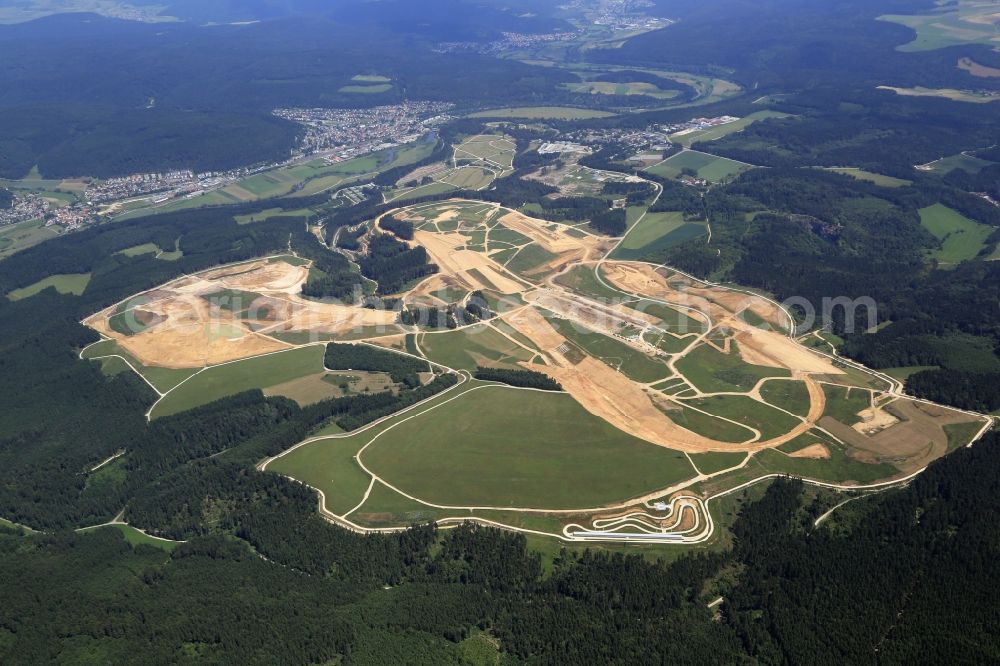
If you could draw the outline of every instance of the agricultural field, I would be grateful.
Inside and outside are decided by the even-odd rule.
[[[944,267],[975,258],[984,247],[986,239],[996,230],[992,227],[980,224],[941,204],[937,204],[919,210],[922,225],[941,242],[941,247],[931,253],[931,257]]]
[[[502,108],[482,111],[470,114],[470,118],[524,119],[529,120],[571,120],[601,118],[614,116],[615,114],[604,111],[571,107],[546,107],[524,107]]]
[[[995,163],[965,153],[943,157],[927,164],[918,166],[917,169],[942,174],[946,174],[958,169],[971,173],[978,173],[984,169]]]
[[[725,158],[690,150],[685,150],[670,157],[662,162],[647,169],[649,173],[668,178],[676,179],[688,172],[694,173],[697,177],[713,183],[718,183],[731,180],[753,166]]]
[[[392,233],[385,216],[414,225],[412,242],[423,247],[438,272],[409,283],[397,296],[401,310],[451,312],[446,319],[401,318],[393,311],[307,301],[299,293],[312,265],[298,258],[247,261],[186,276],[91,316],[84,322],[108,338],[82,351],[108,374],[136,371],[160,396],[148,415],[153,420],[253,388],[306,405],[333,398],[403,392],[389,365],[338,370],[324,368],[325,341],[369,345],[427,360],[437,375],[453,375],[454,386],[361,427],[342,420],[318,424],[311,439],[262,465],[322,490],[324,516],[357,530],[399,528],[415,521],[481,519],[574,542],[641,539],[659,543],[703,543],[714,536],[706,504],[716,493],[772,473],[848,485],[895,481],[977,436],[987,422],[976,415],[910,401],[884,392],[886,383],[861,369],[841,367],[785,335],[788,313],[760,296],[702,282],[662,267],[608,256],[616,242],[488,202],[452,199],[397,207],[370,223],[372,233]],[[640,214],[618,251],[648,253],[691,224],[676,213]],[[467,137],[462,159],[504,163],[502,137]],[[485,382],[471,378],[481,367],[505,371],[503,382]],[[460,317],[474,293],[487,307]],[[826,346],[826,341],[810,335],[802,339]]]
[[[459,506],[535,507],[557,509],[586,508],[653,491],[691,475],[691,467],[682,454],[638,440],[587,413],[568,395],[494,387],[472,390],[413,421],[407,427],[390,430],[365,450],[361,460],[381,479],[407,493],[434,503]],[[445,474],[451,483],[437,482]]]
[[[849,167],[832,167],[827,170],[856,178],[856,179],[870,182],[881,187],[896,188],[912,185],[912,181],[893,177],[881,174],[870,172],[862,169]]]
[[[519,362],[531,361],[536,355],[536,350],[489,324],[482,324],[455,331],[422,333],[418,336],[417,344],[427,358],[437,363],[453,368],[474,371],[478,367],[506,367],[517,368]]]
[[[663,90],[654,84],[646,82],[629,82],[619,83],[596,81],[584,81],[579,83],[564,84],[564,88],[572,92],[601,95],[629,96],[638,95],[652,97],[656,99],[667,100],[677,97],[680,93],[676,90]]]
[[[878,86],[878,89],[890,91],[900,96],[931,97],[970,103],[987,103],[1000,100],[1000,96],[994,94],[968,90],[962,90],[950,88],[930,88],[922,87],[904,88],[888,86]]]
[[[158,418],[190,409],[230,395],[253,389],[266,389],[282,385],[288,385],[297,380],[323,372],[323,345],[314,345],[265,355],[205,368],[163,396],[151,410],[151,418]]]
[[[665,250],[698,237],[707,236],[707,224],[703,221],[688,221],[682,212],[664,212],[662,213],[649,213],[630,229],[621,244],[617,247],[612,256],[617,259],[627,260],[632,259],[641,259],[661,250]]]
[[[996,47],[1000,41],[993,27],[997,9],[995,4],[978,0],[957,0],[940,6],[927,13],[904,15],[884,15],[878,19],[903,25],[916,30],[916,36],[913,41],[896,47],[898,51],[913,52],[935,50],[957,45],[977,43]]]
[[[513,169],[513,159],[516,146],[511,138],[501,135],[474,135],[466,138],[453,146],[452,158],[446,163],[422,167],[401,178],[397,184],[397,188],[384,195],[386,202],[397,202],[401,204],[408,200],[455,190],[483,190],[496,179],[508,175]]]
[[[690,148],[695,144],[701,142],[711,142],[741,131],[755,122],[774,118],[778,119],[791,117],[789,114],[767,110],[753,113],[736,121],[705,130],[689,131],[676,133],[669,138],[686,148]]]
[[[73,274],[53,275],[31,285],[10,292],[7,296],[10,300],[16,301],[33,296],[50,287],[62,294],[68,294],[79,295],[83,293],[90,281],[90,273],[84,274]]]
[[[380,94],[391,91],[394,87],[389,83],[374,83],[372,84],[363,84],[349,85],[339,88],[338,92],[344,93],[361,94]]]
[[[114,219],[124,220],[156,213],[172,212],[208,206],[223,205],[281,197],[305,197],[333,190],[356,182],[364,177],[373,175],[383,170],[415,163],[430,155],[434,148],[434,142],[421,141],[397,148],[381,151],[338,162],[319,158],[258,173],[231,184],[221,189],[193,196],[176,199],[154,206],[143,205],[139,207],[121,210]]]
[[[252,214],[233,216],[236,222],[242,225],[265,221],[274,217],[278,217],[282,216],[289,217],[312,217],[316,214],[310,209],[294,209],[272,208]]]
[[[16,252],[23,250],[60,235],[62,228],[56,225],[46,227],[43,219],[21,222],[0,228],[0,260]]]

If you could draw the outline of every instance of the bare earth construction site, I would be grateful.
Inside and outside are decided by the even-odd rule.
[[[808,348],[793,337],[790,316],[766,297],[700,281],[666,267],[607,258],[623,240],[594,235],[585,225],[548,222],[483,201],[449,200],[400,207],[369,223],[369,234],[393,233],[381,226],[387,215],[415,226],[411,244],[423,246],[439,271],[406,287],[395,310],[309,300],[300,294],[310,263],[294,256],[265,258],[182,277],[86,319],[105,339],[83,351],[83,357],[126,363],[161,395],[148,416],[155,419],[252,388],[290,398],[302,405],[351,393],[398,390],[386,372],[325,368],[322,349],[331,341],[373,346],[426,361],[425,384],[436,375],[453,374],[460,379],[453,387],[370,425],[345,433],[332,424],[260,467],[291,477],[320,491],[322,515],[354,530],[396,530],[418,522],[453,523],[470,520],[571,540],[701,543],[712,539],[718,518],[712,501],[774,475],[791,475],[835,489],[879,488],[905,481],[948,452],[971,443],[991,425],[987,417],[908,398],[894,379]],[[401,323],[398,308],[438,308],[466,302],[475,293],[489,302],[489,316],[448,329]],[[558,382],[563,391],[542,391],[475,379],[472,373],[481,368],[532,369]]]

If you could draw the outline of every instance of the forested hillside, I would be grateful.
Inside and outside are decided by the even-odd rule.
[[[579,446],[590,435],[580,403],[544,423],[577,433],[555,443],[531,431],[514,439],[504,418],[486,429],[474,405],[571,403],[536,341],[500,315],[522,308],[556,307],[559,286],[574,296],[610,292],[600,276],[605,254],[644,234],[632,257],[797,303],[790,311],[801,322],[836,298],[874,303],[859,309],[829,308],[801,340],[896,377],[910,395],[983,413],[1000,411],[1000,56],[986,43],[962,42],[955,14],[971,3],[927,0],[655,0],[653,3],[544,3],[542,0],[165,0],[135,4],[182,20],[158,24],[67,13],[0,28],[0,214],[33,193],[45,212],[18,225],[0,226],[0,247],[37,234],[36,244],[0,259],[0,664],[1000,664],[1000,432],[988,430],[972,446],[963,447],[979,424],[959,419],[935,431],[936,441],[888,442],[886,451],[834,446],[817,427],[765,455],[742,456],[743,434],[726,439],[727,453],[675,453],[710,529],[691,543],[559,542],[549,509],[450,507],[462,516],[493,517],[526,532],[427,522],[444,515],[445,498],[430,502],[331,465],[329,494],[359,485],[356,499],[332,515],[316,489],[262,463],[321,433],[354,472],[367,445],[358,430],[384,419],[410,446],[416,431],[434,432],[416,409],[400,413],[438,395],[429,418],[448,413],[430,461],[464,455],[467,469],[495,474],[490,483],[516,488],[525,479],[497,478],[492,453],[520,447],[569,452],[561,459],[514,456],[509,477],[539,475],[542,484],[566,491],[565,471],[594,465],[597,482],[641,465],[620,458],[609,464]],[[256,387],[162,417],[151,412],[162,391],[130,370],[124,357],[84,361],[82,350],[100,340],[82,319],[146,290],[213,267],[267,256],[299,281],[257,295],[231,286],[224,293],[290,302],[289,317],[323,299],[356,304],[384,326],[400,310],[385,349],[347,338],[334,321],[306,346],[314,362],[286,393]],[[85,225],[42,224],[83,198],[77,177],[189,168],[196,171],[285,159],[303,128],[272,115],[275,108],[360,109],[411,101],[449,102],[437,141],[410,161],[367,178],[338,154],[298,182],[317,186],[258,200]],[[558,311],[547,321],[573,365],[630,379],[640,398],[663,390],[655,407],[695,429],[763,432],[787,416],[797,426],[815,398],[799,379],[747,362],[721,341],[701,336],[718,368],[693,363],[702,381],[768,381],[753,390],[761,397],[752,415],[724,416],[726,399],[695,398],[690,410],[673,361],[675,338],[638,329],[639,314],[668,327],[673,314],[636,291],[613,331],[575,330]],[[439,271],[433,255],[413,240],[425,233],[463,234],[454,252],[481,252],[483,263],[457,270],[442,259],[439,294],[400,299],[400,292]],[[862,442],[877,441],[847,424],[875,395],[918,405],[897,393],[824,387],[825,417]],[[418,479],[474,497],[487,476],[443,468],[440,478]],[[671,170],[669,159],[695,154],[733,167],[727,176],[702,178],[697,168]],[[879,477],[907,481],[858,491],[863,456],[890,470]],[[823,464],[853,489],[822,486],[770,473],[791,470],[807,479]],[[938,450],[908,471],[893,466],[896,445]],[[493,203],[541,219],[538,230],[504,225]],[[695,117],[740,116],[740,123],[675,133]],[[359,532],[381,516],[404,516],[408,530]],[[302,331],[268,330],[271,361]],[[485,109],[531,107],[506,123],[469,114]],[[390,210],[456,198],[400,222]],[[543,142],[584,142],[591,153],[546,152]],[[566,497],[559,519],[578,520],[577,497]],[[659,87],[664,98],[627,94],[631,85]],[[195,368],[153,367],[153,371],[194,378]],[[473,136],[487,157],[455,150]],[[257,335],[277,321],[236,322]],[[596,386],[604,399],[618,397],[619,386]],[[429,188],[407,196],[408,176]],[[643,32],[651,16],[675,21]],[[488,454],[470,447],[474,435],[489,443]]]
[[[723,664],[749,659],[771,663],[911,663],[926,658],[986,663],[1000,656],[990,591],[1000,582],[1000,572],[990,558],[970,556],[970,546],[992,540],[1000,474],[1000,444],[992,437],[936,464],[909,487],[851,503],[820,528],[811,525],[817,513],[797,482],[776,481],[760,501],[746,506],[733,529],[737,541],[732,552],[653,564],[636,555],[564,554],[546,574],[521,537],[487,529],[463,528],[439,534],[423,527],[398,535],[360,537],[327,525],[315,514],[312,493],[296,484],[225,461],[201,461],[139,493],[132,505],[133,518],[150,527],[176,525],[170,532],[192,539],[167,555],[154,546],[131,547],[113,530],[28,537],[0,527],[0,585],[5,597],[2,650],[8,663],[36,663],[86,652],[122,662],[141,646],[144,658],[171,661],[186,653],[220,663],[299,663],[343,656],[345,663],[464,663],[461,656],[483,631],[504,663],[647,663],[661,660]],[[724,596],[719,622],[704,604],[716,592]],[[194,505],[236,508],[210,514],[185,514]],[[962,626],[956,626],[955,608],[963,608]],[[232,502],[237,497],[256,497],[250,504]]]

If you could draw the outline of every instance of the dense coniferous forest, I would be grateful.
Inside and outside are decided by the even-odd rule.
[[[377,293],[384,295],[398,293],[408,282],[437,272],[437,267],[429,262],[426,249],[420,246],[411,247],[388,234],[375,234],[368,243],[368,252],[359,262],[362,274],[366,277],[378,283]]]
[[[361,537],[323,523],[308,489],[274,475],[257,473],[223,458],[189,464],[184,474],[168,475],[139,494],[129,508],[129,520],[191,540],[168,555],[150,546],[129,547],[114,530],[27,537],[0,527],[0,584],[5,594],[4,653],[12,664],[67,656],[84,636],[90,651],[129,662],[128,651],[144,645],[144,658],[187,650],[221,663],[297,663],[344,654],[348,663],[383,663],[405,644],[409,662],[458,663],[458,643],[483,630],[496,637],[508,660],[542,664],[607,662],[647,663],[663,659],[722,664],[751,659],[773,663],[906,663],[931,655],[935,660],[993,661],[1000,652],[990,596],[1000,576],[991,559],[969,557],[969,546],[993,534],[1000,473],[1000,445],[994,436],[935,464],[908,487],[851,503],[822,528],[811,526],[816,513],[798,481],[776,481],[760,501],[746,505],[734,527],[735,545],[730,553],[688,556],[669,564],[648,562],[637,556],[564,553],[546,575],[521,536],[472,526],[440,533],[425,527],[396,535]],[[722,592],[721,620],[713,623],[703,595],[706,586]],[[954,608],[963,608],[963,628],[956,629]],[[224,621],[238,608],[239,622]]]
[[[0,107],[0,147],[0,178],[23,178],[35,165],[45,177],[54,179],[90,176],[101,178],[174,169],[190,169],[197,172],[225,170],[247,165],[282,161],[289,158],[291,149],[301,134],[301,127],[279,118],[235,112],[182,112],[158,109],[110,109],[98,106],[67,105],[33,106],[8,109]]]
[[[363,345],[327,345],[326,367],[389,372],[398,389],[323,400],[307,407],[254,390],[150,422],[144,417],[157,395],[130,371],[111,376],[77,354],[99,337],[79,320],[130,295],[215,265],[291,252],[314,263],[304,296],[341,299],[362,297],[367,276],[386,295],[435,270],[424,250],[403,244],[412,228],[386,219],[357,268],[322,245],[297,215],[239,226],[233,217],[277,208],[319,207],[327,234],[370,221],[393,206],[370,201],[335,209],[325,195],[169,213],[98,226],[53,239],[0,260],[0,517],[42,531],[0,525],[0,663],[653,664],[829,664],[994,663],[1000,661],[998,513],[1000,506],[1000,435],[994,432],[934,463],[905,486],[854,499],[816,525],[831,503],[797,480],[778,479],[727,498],[740,507],[723,544],[657,561],[640,547],[533,553],[525,536],[471,525],[445,530],[421,524],[401,533],[361,535],[328,523],[318,512],[314,490],[256,466],[331,423],[349,432],[456,386],[460,377],[443,373],[420,385],[428,363]],[[414,99],[454,102],[461,108],[562,104],[593,108],[629,104],[635,112],[612,118],[551,123],[560,130],[638,128],[727,113],[743,116],[767,108],[788,113],[698,148],[762,166],[722,185],[690,187],[646,174],[664,188],[652,212],[675,211],[710,224],[713,236],[650,252],[646,259],[812,303],[820,311],[824,297],[873,298],[880,327],[852,326],[847,311],[833,310],[828,332],[843,338],[838,352],[876,368],[929,367],[908,377],[905,390],[920,397],[986,412],[1000,408],[1000,263],[989,260],[1000,234],[994,230],[972,260],[945,265],[932,257],[943,245],[921,223],[920,210],[940,203],[982,225],[1000,230],[1000,210],[975,192],[1000,197],[1000,166],[933,174],[912,167],[963,151],[998,160],[995,105],[893,95],[879,84],[997,90],[998,82],[956,68],[959,56],[1000,68],[1000,59],[984,45],[901,52],[914,32],[876,16],[933,10],[930,0],[848,0],[826,3],[662,0],[649,10],[681,21],[611,48],[573,51],[570,59],[732,79],[748,92],[732,100],[686,108],[649,110],[656,100],[575,93],[561,86],[580,80],[570,71],[470,53],[441,53],[440,42],[541,34],[568,26],[531,0],[481,4],[475,20],[459,20],[461,0],[306,3],[306,20],[287,3],[202,3],[168,0],[166,10],[191,21],[150,25],[83,16],[59,16],[0,30],[0,177],[22,177],[35,165],[44,176],[108,175],[173,167],[214,169],[285,157],[301,130],[270,115],[278,106],[371,106]],[[473,196],[514,208],[535,202],[549,219],[583,221],[612,236],[623,232],[625,214],[598,197],[550,198],[556,189],[523,177],[552,160],[529,149],[529,139],[559,137],[558,130],[509,126],[518,146],[514,173]],[[444,328],[492,316],[484,298],[438,309],[400,311],[400,321]],[[79,297],[49,289],[18,302],[1,296],[53,275],[90,273],[90,281]],[[478,368],[476,378],[551,391],[561,387],[537,372]],[[184,544],[131,546],[114,526],[75,532],[120,516],[131,525]],[[623,172],[632,148],[612,142],[580,163]],[[906,180],[891,189],[818,168],[847,165]],[[479,121],[461,120],[446,128],[429,163],[443,159],[457,136],[482,131]],[[389,77],[389,90],[360,97],[340,91],[357,74]],[[644,183],[605,183],[602,194],[637,204],[654,194]],[[672,85],[659,75],[622,69],[596,79]],[[175,262],[121,252],[146,243],[183,252]],[[364,228],[339,235],[341,248],[357,249]],[[416,167],[381,175],[383,187]],[[678,82],[682,103],[694,96],[690,86]],[[409,203],[470,195],[453,191]]]
[[[961,408],[981,412],[993,412],[1000,408],[1000,372],[965,371],[940,368],[920,371],[907,378],[905,386],[908,393],[932,401],[954,405]]]
[[[413,357],[361,344],[327,343],[324,360],[326,368],[333,370],[354,370],[384,372],[388,373],[393,382],[407,384],[411,386],[420,385],[416,374],[431,371],[428,362]]]
[[[441,308],[425,307],[400,309],[399,318],[399,323],[410,326],[418,326],[441,329],[445,328],[454,329],[459,325],[457,309],[454,305]]]
[[[414,233],[414,226],[412,222],[401,220],[391,217],[381,219],[380,226],[396,235],[399,238],[403,240],[412,240]]]
[[[602,211],[593,216],[589,222],[589,226],[595,230],[603,234],[616,237],[623,235],[627,227],[625,209],[615,209]]]
[[[142,24],[71,13],[0,29],[0,52],[8,66],[0,76],[0,177],[22,178],[37,164],[45,177],[118,175],[176,167],[217,169],[287,157],[300,128],[270,116],[277,107],[319,107],[347,108],[394,104],[411,99],[477,104],[503,90],[506,102],[614,103],[561,89],[558,85],[576,79],[567,72],[469,53],[456,56],[435,52],[435,36],[411,34],[412,25],[429,26],[426,17],[414,24],[376,20],[360,30],[350,15],[332,16],[296,17],[248,24],[204,26],[186,23]],[[393,81],[385,92],[362,94],[341,91],[362,72],[377,72]],[[453,40],[459,25],[446,12],[438,15]],[[411,11],[406,3],[397,3],[399,12]]]
[[[494,381],[518,387],[533,388],[552,391],[561,391],[562,387],[559,383],[542,373],[530,370],[481,367],[477,367],[474,378],[486,381]]]

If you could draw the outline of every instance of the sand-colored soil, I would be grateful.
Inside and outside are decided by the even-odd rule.
[[[722,288],[699,286],[686,277],[674,275],[664,275],[649,265],[623,262],[609,262],[603,265],[606,278],[614,285],[623,290],[694,308],[708,315],[715,325],[729,329],[738,344],[741,356],[747,363],[786,369],[796,373],[835,375],[843,374],[828,359],[816,354],[780,333],[761,329],[747,323],[738,314],[747,308],[776,322],[781,310],[763,299],[750,295],[728,291]]]
[[[523,292],[525,288],[523,285],[509,277],[502,269],[496,270],[500,267],[488,266],[484,266],[476,269],[479,274],[499,292],[503,294],[514,294]]]
[[[529,217],[518,212],[510,212],[499,218],[499,222],[510,229],[530,238],[546,250],[554,254],[577,251],[586,248],[591,247],[596,244],[590,238],[578,238],[571,236],[560,229],[553,230],[547,227],[553,223]]]
[[[608,304],[582,300],[560,292],[549,290],[541,290],[525,296],[526,300],[570,319],[584,323],[593,328],[612,334],[618,332],[621,327],[627,325],[643,328],[660,323],[659,319],[651,315],[617,304]]]
[[[459,278],[464,286],[471,289],[494,289],[506,294],[519,293],[525,289],[524,285],[505,275],[505,269],[483,253],[462,248],[468,243],[468,238],[459,233],[435,233],[424,231],[415,231],[414,242],[424,247],[427,251],[431,261],[437,265],[442,276],[454,276]],[[487,284],[474,273],[469,271],[478,271],[485,279]]]
[[[180,294],[173,298],[166,298],[146,304],[143,309],[156,313],[160,322],[133,336],[125,336],[109,328],[107,316],[88,319],[88,324],[103,334],[116,340],[124,349],[146,365],[174,368],[193,368],[216,364],[289,348],[287,344],[252,332],[246,324],[234,320],[230,312],[214,319],[208,302],[196,295]]]
[[[858,414],[862,420],[851,427],[861,433],[869,436],[894,425],[899,422],[898,418],[885,409],[874,407],[863,410]]]
[[[821,459],[829,459],[831,456],[829,449],[822,443],[815,443],[789,454],[789,457],[798,458]]]
[[[147,319],[156,322],[140,333],[126,336],[111,329],[107,320],[116,313],[110,308],[87,319],[85,323],[111,338],[146,365],[176,368],[198,368],[289,348],[288,344],[266,336],[270,332],[307,331],[327,333],[345,333],[367,327],[393,327],[396,316],[395,312],[367,309],[344,304],[312,302],[298,295],[309,271],[305,268],[293,266],[285,262],[261,260],[214,270],[174,281],[137,299]],[[238,290],[260,294],[253,302],[244,304],[250,314],[246,320],[217,304],[210,304],[205,297],[227,289]]]
[[[899,399],[885,407],[899,422],[870,436],[864,434],[829,417],[822,418],[819,424],[836,437],[850,446],[849,455],[865,462],[889,462],[905,473],[916,471],[948,451],[948,439],[944,429],[945,425],[969,422],[975,420],[968,415],[939,406],[922,403],[907,399]]]
[[[535,308],[525,308],[505,318],[506,322],[528,338],[544,353],[547,364],[542,366],[523,363],[525,367],[546,373],[561,384],[584,408],[622,430],[647,441],[661,446],[691,452],[716,451],[750,451],[777,446],[807,431],[815,420],[821,415],[825,405],[821,388],[815,382],[807,381],[812,403],[809,416],[812,421],[801,424],[788,433],[769,441],[750,444],[734,444],[719,442],[692,432],[676,424],[659,409],[648,392],[643,387],[603,362],[591,357],[567,353],[567,341]]]
[[[690,336],[732,354],[734,342],[746,363],[788,370],[793,379],[804,381],[810,400],[809,413],[790,431],[767,441],[740,443],[719,442],[678,425],[671,417],[670,400],[573,345],[542,315],[541,308],[608,336],[659,324],[656,317],[624,306],[578,298],[556,286],[531,287],[481,252],[465,249],[471,238],[461,233],[440,233],[418,230],[411,244],[423,246],[440,270],[405,295],[408,303],[438,306],[455,299],[455,292],[483,289],[521,296],[527,303],[493,321],[538,350],[544,363],[520,362],[521,366],[549,374],[588,412],[632,435],[656,445],[687,452],[727,451],[748,453],[778,446],[801,436],[818,424],[846,444],[854,457],[869,462],[890,462],[905,471],[928,462],[948,451],[943,425],[970,420],[959,413],[902,399],[866,411],[861,426],[852,428],[823,417],[827,400],[818,379],[844,376],[830,361],[774,330],[762,330],[748,323],[742,313],[749,311],[778,328],[786,325],[786,315],[778,306],[760,297],[711,286],[668,270],[633,262],[606,262],[602,268],[607,281],[624,291],[696,310],[712,321],[710,341],[705,333]],[[223,267],[173,281],[136,299],[134,307],[145,330],[129,337],[111,330],[108,320],[118,311],[112,307],[85,322],[117,341],[146,365],[193,369],[291,347],[267,334],[291,331],[336,334],[384,331],[383,345],[403,349],[405,341],[395,324],[397,313],[345,304],[314,302],[300,297],[301,287],[308,276],[308,268],[273,260],[261,260]],[[546,264],[546,270],[598,256],[606,250],[605,242],[590,236],[578,238],[565,233],[565,228],[513,212],[502,215],[499,221],[557,256]],[[338,392],[319,375],[274,388],[304,403]],[[206,297],[229,289],[256,294],[253,304],[210,303]],[[790,455],[797,458],[829,459],[831,451],[818,441]],[[698,507],[679,505],[671,520],[679,527],[693,520]],[[455,207],[432,211],[438,221],[453,220],[462,213]],[[483,222],[499,212],[496,207],[483,206]],[[487,357],[475,357],[482,366],[496,364]],[[413,219],[412,210],[395,213]],[[630,343],[641,354],[643,343]],[[759,400],[759,390],[747,394]]]
[[[986,66],[978,63],[967,57],[959,58],[958,64],[958,68],[968,72],[973,76],[981,78],[996,78],[1000,77],[1000,69]]]
[[[787,369],[796,372],[815,374],[832,375],[843,374],[829,360],[812,352],[784,335],[771,331],[766,331],[751,327],[736,334],[735,339],[738,344],[740,354],[744,361],[752,364]]]
[[[502,317],[503,321],[530,340],[539,350],[555,350],[566,342],[565,338],[534,308],[523,308]]]
[[[612,247],[610,241],[593,236],[576,237],[566,232],[566,228],[552,223],[527,216],[517,212],[510,212],[498,218],[501,224],[528,237],[535,243],[547,251],[557,256],[525,273],[530,277],[558,273],[571,264],[587,261],[607,253]]]
[[[459,216],[459,211],[456,209],[449,209],[440,213],[433,221],[433,222],[437,223],[446,222],[456,218]]]

